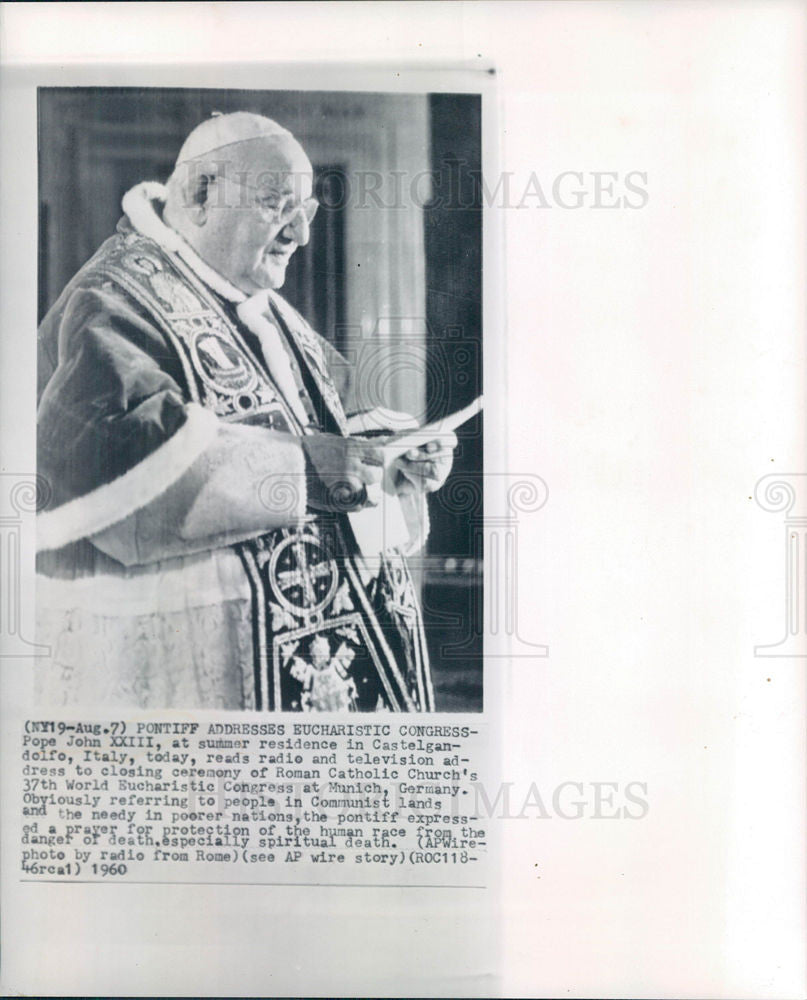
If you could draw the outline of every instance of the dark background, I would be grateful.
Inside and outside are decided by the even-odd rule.
[[[340,93],[134,88],[40,88],[39,93],[39,133],[40,249],[39,312],[41,318],[73,275],[115,229],[124,192],[141,180],[167,180],[184,137],[213,111],[251,110],[285,122],[304,118],[307,132],[316,129],[317,120],[339,105]],[[443,415],[447,398],[454,411],[481,393],[482,221],[479,179],[481,164],[481,107],[478,95],[436,94],[428,96],[429,161],[433,180],[431,201],[424,206],[424,256],[426,273],[427,381],[430,420]],[[431,532],[426,555],[420,563],[424,615],[431,655],[438,710],[482,710],[482,676],[481,417],[462,428],[454,469],[446,486],[430,499]],[[344,322],[345,213],[351,204],[339,205],[339,177],[344,165],[321,156],[314,161],[316,193],[324,205],[313,222],[311,242],[294,254],[282,292],[318,330],[338,347]],[[296,131],[305,148],[307,136]]]

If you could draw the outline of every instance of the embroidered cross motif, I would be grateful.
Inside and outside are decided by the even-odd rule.
[[[269,577],[278,600],[286,609],[297,615],[303,613],[311,616],[322,610],[333,598],[337,589],[339,578],[336,564],[328,555],[318,539],[313,534],[294,534],[283,540],[274,550],[270,561]]]

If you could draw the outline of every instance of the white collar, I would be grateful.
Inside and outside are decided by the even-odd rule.
[[[165,251],[179,255],[199,278],[215,292],[230,302],[241,303],[248,299],[247,295],[204,261],[180,234],[166,224],[156,210],[154,202],[164,203],[166,198],[166,187],[160,183],[147,181],[138,184],[129,190],[122,199],[122,208],[135,229],[142,235],[152,239]]]

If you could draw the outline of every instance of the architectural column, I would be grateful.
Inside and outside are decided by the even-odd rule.
[[[23,550],[25,541],[32,552],[34,545],[34,532],[35,512],[47,503],[51,490],[43,477],[31,474],[0,473],[0,649],[4,658],[14,658],[49,655],[49,647],[39,644],[23,635],[22,609],[23,581]],[[34,627],[32,621],[25,626],[31,635]]]
[[[784,633],[779,642],[755,646],[755,655],[762,657],[807,657],[807,571],[807,474],[770,474],[761,478],[755,486],[755,499],[764,510],[784,514],[784,560],[785,566]]]

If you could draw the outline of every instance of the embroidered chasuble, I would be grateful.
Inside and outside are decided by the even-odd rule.
[[[157,708],[208,708],[271,711],[431,711],[434,705],[423,627],[412,579],[400,548],[367,560],[358,551],[346,514],[313,512],[307,505],[306,468],[300,438],[313,431],[347,434],[348,425],[332,374],[347,363],[274,291],[241,303],[218,293],[181,254],[136,230],[125,216],[114,235],[79,272],[43,321],[39,335],[38,461],[52,491],[49,507],[38,516],[37,639],[52,651],[35,664],[38,695],[49,704],[115,704]],[[194,525],[221,512],[221,530],[200,538]],[[226,514],[241,505],[249,509],[232,531]]]

